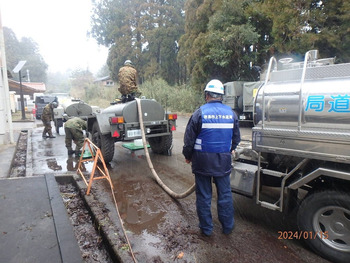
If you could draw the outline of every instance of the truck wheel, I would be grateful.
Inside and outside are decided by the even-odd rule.
[[[105,162],[108,163],[113,160],[115,146],[114,143],[114,139],[109,135],[102,135],[99,129],[99,127],[97,121],[95,121],[92,128],[92,132],[91,136],[92,138],[92,142],[99,148],[100,148],[102,154]]]
[[[316,192],[306,197],[300,206],[297,217],[298,225],[301,233],[305,233],[304,238],[307,244],[316,252],[326,258],[334,262],[350,262],[350,195],[343,192],[331,191],[323,191],[321,192]]]
[[[172,132],[170,135],[164,136],[154,137],[148,138],[148,141],[153,152],[159,154],[164,154],[171,155],[172,143]]]

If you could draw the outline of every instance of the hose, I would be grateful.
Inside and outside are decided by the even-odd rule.
[[[188,190],[183,193],[180,194],[176,193],[163,183],[163,182],[159,177],[154,168],[149,153],[148,149],[145,135],[145,131],[143,123],[143,118],[142,114],[141,101],[139,98],[136,98],[137,105],[139,118],[140,125],[141,129],[141,133],[143,145],[145,151],[146,159],[148,163],[150,169],[153,175],[153,176],[157,182],[163,189],[167,194],[176,199],[181,199],[186,197],[193,193],[195,189],[195,184],[192,185]]]

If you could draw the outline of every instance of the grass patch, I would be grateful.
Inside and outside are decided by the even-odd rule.
[[[16,122],[16,121],[34,121],[34,117],[32,113],[30,112],[25,112],[25,119],[23,120],[22,117],[22,113],[21,111],[17,111],[17,112],[11,114],[12,117],[12,121]]]
[[[204,104],[204,98],[203,94],[195,91],[189,86],[184,85],[178,86],[170,86],[167,82],[162,79],[155,79],[157,80],[147,81],[140,86],[140,90],[143,96],[154,99],[160,103],[164,108],[181,113],[191,113],[195,111],[198,107]]]
[[[199,107],[205,103],[203,92],[198,92],[188,85],[170,86],[164,79],[154,79],[143,83],[142,85],[139,85],[139,89],[142,94],[140,94],[148,99],[154,99],[162,105],[165,110],[180,113],[192,113]],[[110,106],[110,103],[121,96],[118,90],[118,85],[111,87],[90,87],[86,89],[83,99],[86,103],[92,106],[98,106],[101,108],[106,108]]]

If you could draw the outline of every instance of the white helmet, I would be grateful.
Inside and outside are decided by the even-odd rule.
[[[132,64],[131,60],[126,60],[124,63],[124,65],[132,65]]]
[[[206,86],[204,91],[210,92],[222,95],[224,94],[224,86],[221,81],[217,80],[218,79],[214,79],[210,81],[209,81],[207,85]]]

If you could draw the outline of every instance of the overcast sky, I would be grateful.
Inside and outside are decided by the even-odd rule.
[[[108,51],[106,47],[98,46],[95,40],[87,37],[87,33],[90,29],[91,0],[1,0],[0,4],[2,21],[3,26],[11,28],[19,40],[23,37],[30,37],[39,45],[40,53],[49,67],[49,72],[54,72],[59,71],[63,72],[69,69],[73,69],[80,68],[84,69],[88,68],[91,72],[96,73],[106,62]]]

